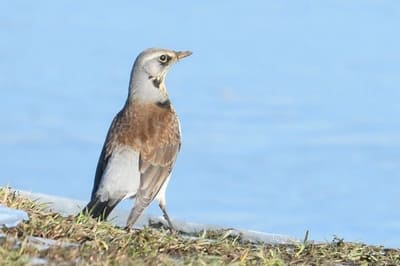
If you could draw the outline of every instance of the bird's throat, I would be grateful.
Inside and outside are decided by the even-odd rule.
[[[163,82],[163,81],[162,77],[157,77],[149,76],[149,79],[151,79],[154,86],[155,87],[159,89],[161,85]]]

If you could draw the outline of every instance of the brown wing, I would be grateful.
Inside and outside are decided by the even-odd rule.
[[[140,147],[140,152],[139,165],[141,176],[139,189],[136,195],[135,205],[128,220],[128,227],[133,225],[147,206],[153,201],[170,174],[180,148],[180,140],[179,123],[173,110],[167,110],[158,107],[152,110],[153,114],[151,115],[152,119],[147,122],[152,124],[142,123],[142,129],[148,131],[138,135],[147,136],[143,141],[144,145]]]
[[[151,156],[145,156],[142,152],[140,155],[140,160],[141,184],[138,193],[137,197],[140,198],[143,203],[151,202],[156,196],[169,175],[175,162],[180,147],[180,143],[172,143],[174,144],[164,145],[152,151]]]

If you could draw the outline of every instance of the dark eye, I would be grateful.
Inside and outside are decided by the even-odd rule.
[[[166,63],[169,59],[170,58],[166,55],[162,55],[159,57],[159,61],[162,63]]]

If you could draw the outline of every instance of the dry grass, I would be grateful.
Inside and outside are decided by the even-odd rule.
[[[331,243],[319,244],[309,243],[306,239],[302,244],[278,245],[256,244],[242,241],[239,236],[234,237],[230,235],[228,230],[219,232],[214,231],[206,232],[194,237],[180,234],[170,234],[167,230],[151,228],[129,232],[124,229],[116,227],[107,222],[100,222],[83,215],[76,217],[63,217],[56,213],[46,211],[43,205],[22,197],[9,189],[3,188],[0,192],[0,203],[7,206],[24,210],[28,212],[30,220],[20,224],[15,228],[0,230],[5,236],[0,239],[0,258],[1,264],[22,265],[30,264],[32,258],[44,258],[50,263],[58,265],[135,265],[139,264],[154,265],[210,265],[230,264],[235,265],[400,265],[400,250],[366,245],[358,243],[347,243],[337,237]],[[60,243],[73,243],[76,245],[56,245],[46,249],[38,248],[32,241],[32,236],[56,240]]]

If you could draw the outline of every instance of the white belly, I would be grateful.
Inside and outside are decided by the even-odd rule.
[[[139,153],[127,146],[122,146],[115,149],[108,162],[103,174],[99,188],[96,194],[100,197],[101,201],[105,201],[110,198],[115,199],[120,199],[132,197],[136,194],[140,184],[139,159]]]

